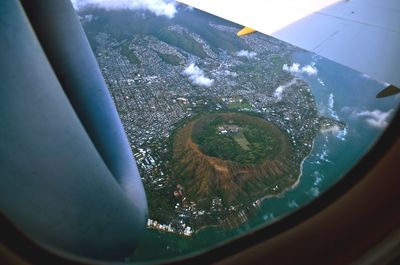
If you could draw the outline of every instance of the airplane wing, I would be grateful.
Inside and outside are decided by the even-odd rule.
[[[400,1],[396,0],[294,0],[257,0],[243,1],[221,0],[178,0],[180,2],[191,6],[274,37],[315,53],[363,73],[375,79],[400,87]]]

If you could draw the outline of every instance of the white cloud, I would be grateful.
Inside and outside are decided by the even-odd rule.
[[[339,126],[335,125],[332,126],[327,128],[325,128],[321,129],[321,132],[324,133],[330,133],[335,134],[339,132],[340,130],[341,132],[341,128]]]
[[[278,86],[278,89],[277,87],[274,93],[274,96],[279,100],[283,99],[282,98],[282,95],[285,88],[285,87],[281,85],[282,86]]]
[[[187,10],[192,11],[195,9],[191,6],[187,5],[185,8]]]
[[[235,54],[239,57],[245,57],[249,59],[254,58],[257,54],[256,52],[244,50],[241,50]]]
[[[278,100],[282,100],[282,95],[285,89],[292,85],[296,83],[296,81],[297,80],[293,79],[292,80],[284,84],[279,86],[275,89],[274,96]]]
[[[294,63],[290,66],[289,66],[286,64],[284,64],[282,69],[285,71],[289,72],[294,74],[299,73],[301,72],[300,68],[300,64],[296,63]]]
[[[76,10],[79,10],[90,6],[99,8],[103,8],[107,10],[120,10],[124,9],[133,10],[148,10],[157,15],[162,15],[166,16],[170,18],[174,17],[174,16],[177,11],[175,1],[153,0],[71,0],[73,5]]]
[[[298,203],[294,200],[292,200],[288,202],[288,207],[293,208],[299,208],[299,207]]]
[[[307,65],[305,66],[304,66],[301,68],[302,72],[308,74],[309,76],[314,75],[316,75],[318,72],[317,68],[315,66]]]
[[[183,72],[183,74],[187,76],[192,83],[192,84],[205,87],[209,87],[213,84],[214,80],[209,78],[205,77],[203,70],[202,70],[193,63],[192,62]]]
[[[368,79],[372,79],[368,74],[362,73],[364,74],[361,74],[363,78]]]
[[[204,76],[197,76],[193,78],[192,81],[193,84],[206,87],[210,87],[213,84],[214,80],[212,79],[210,79]]]
[[[317,197],[320,193],[319,189],[317,187],[313,187],[311,188],[310,188],[308,193],[314,196],[315,197]]]
[[[286,64],[284,64],[282,68],[283,70],[289,72],[293,74],[299,74],[304,73],[309,75],[309,76],[313,75],[317,75],[318,71],[318,70],[315,66],[315,64],[310,65],[306,65],[302,67],[301,67],[299,63],[294,63],[290,66]]]
[[[86,15],[85,15],[83,19],[85,20],[83,21],[91,22],[93,20],[94,16],[92,14],[88,14]]]
[[[347,135],[347,128],[341,128],[337,125],[333,125],[333,126],[327,128],[323,128],[319,131],[324,134],[329,134],[329,133],[333,135],[337,138],[341,140],[345,140],[345,136]]]
[[[350,112],[354,111],[355,108],[353,107],[347,106],[343,106],[345,107],[342,107],[340,111],[344,113],[352,113]]]
[[[362,77],[369,80],[372,80],[376,81],[382,85],[386,87],[390,85],[390,84],[383,81],[376,80],[367,74],[364,73],[360,75],[362,76]]]
[[[378,110],[375,110],[371,111],[363,111],[353,114],[357,117],[365,117],[365,122],[372,127],[379,128],[383,128],[387,126],[388,124],[388,119],[393,111],[394,110],[390,110],[386,112],[385,112]]]

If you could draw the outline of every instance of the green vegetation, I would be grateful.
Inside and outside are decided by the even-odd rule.
[[[207,55],[204,51],[201,45],[190,36],[187,34],[181,34],[171,31],[166,28],[159,30],[157,37],[161,40],[169,44],[177,47],[182,49],[187,52],[195,55],[203,59],[207,57]]]
[[[272,56],[271,57],[271,61],[272,69],[270,69],[274,72],[278,72],[282,71],[282,66],[285,64],[289,64],[290,62],[287,58],[280,56],[282,55],[277,54]]]
[[[151,35],[169,44],[173,45],[197,56],[201,58],[208,57],[200,44],[187,34],[181,34],[168,30],[168,27],[177,24],[185,26],[192,32],[197,34],[209,43],[212,49],[216,52],[221,48],[231,53],[244,49],[249,50],[250,48],[242,38],[238,38],[235,33],[220,31],[209,26],[210,22],[228,26],[240,28],[238,25],[225,21],[208,14],[196,10],[189,12],[179,12],[172,20],[163,16],[157,16],[146,13],[146,23],[143,23],[143,17],[139,15],[135,15],[138,11],[124,10],[106,10],[94,8],[84,10],[79,14],[91,14],[97,17],[97,19],[83,25],[86,33],[93,48],[97,47],[94,38],[99,32],[106,32],[119,41],[122,41],[131,38],[134,34]],[[196,16],[196,20],[192,19]]]
[[[279,141],[273,133],[266,127],[257,125],[259,124],[252,120],[242,120],[239,116],[234,118],[221,116],[215,116],[213,119],[203,122],[194,127],[192,137],[193,141],[198,144],[201,151],[207,155],[248,165],[259,164],[266,160],[274,158],[279,149]]]
[[[132,50],[129,49],[129,42],[126,42],[123,46],[121,50],[121,54],[127,57],[130,62],[130,63],[134,64],[138,64],[142,63],[140,61]]]
[[[251,49],[242,38],[237,37],[236,32],[226,32],[218,30],[210,26],[209,23],[213,22],[217,24],[229,26],[234,27],[240,30],[240,26],[223,20],[215,17],[211,17],[209,14],[195,11],[196,12],[180,12],[178,16],[176,16],[176,20],[180,25],[184,25],[192,31],[202,37],[210,46],[214,51],[214,52],[218,52],[218,49],[222,49],[232,53],[236,52],[240,50],[249,50]],[[193,17],[196,16],[196,21],[197,22],[193,23]]]
[[[183,63],[183,61],[177,55],[171,54],[158,53],[158,54],[163,61],[169,64],[174,65],[179,65]]]
[[[237,65],[233,67],[234,71],[238,72],[247,73],[256,73],[263,72],[264,68],[264,66],[256,63],[245,63],[247,64],[243,64]]]
[[[237,144],[239,144],[242,149],[247,151],[250,150],[250,144],[246,138],[243,133],[239,133],[235,135],[234,134],[233,138]]]
[[[273,124],[255,115],[233,112],[214,112],[200,114],[184,124],[173,134],[172,155],[172,174],[176,180],[183,188],[188,199],[196,203],[197,209],[206,211],[212,207],[225,207],[249,203],[267,195],[278,194],[282,189],[293,184],[296,179],[292,176],[298,176],[297,160],[289,140],[285,133]],[[210,216],[205,216],[200,218],[207,224],[214,223],[215,219]],[[223,219],[235,220],[235,215],[229,216],[229,212],[224,213],[228,215],[218,214]],[[215,206],[214,197],[220,198],[221,206]]]
[[[245,109],[249,109],[249,111],[252,107],[250,103],[246,101],[241,101],[243,102],[235,101],[237,102],[228,103],[227,106],[229,110],[234,110]]]

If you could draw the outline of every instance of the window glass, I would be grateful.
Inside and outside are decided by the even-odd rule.
[[[286,43],[259,33],[239,37],[235,34],[243,27],[230,22],[185,6],[172,7],[167,4],[159,9],[142,10],[108,7],[78,6],[78,13],[119,113],[138,165],[149,203],[149,217],[146,234],[137,250],[129,259],[133,261],[152,261],[204,251],[233,238],[275,221],[308,203],[334,184],[359,161],[374,143],[395,114],[399,106],[400,94],[387,97],[377,97],[387,84]]]

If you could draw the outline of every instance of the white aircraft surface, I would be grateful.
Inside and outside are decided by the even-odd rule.
[[[256,30],[310,51],[363,73],[375,79],[400,87],[400,0],[262,0],[237,1],[227,0],[178,0],[180,2],[239,24]]]

